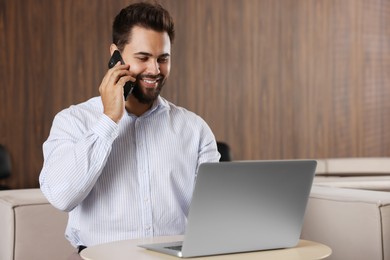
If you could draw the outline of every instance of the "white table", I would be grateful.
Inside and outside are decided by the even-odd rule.
[[[177,260],[181,258],[150,251],[139,247],[136,245],[144,244],[177,241],[183,240],[183,236],[168,236],[164,237],[157,237],[145,239],[137,239],[120,241],[94,246],[87,248],[80,253],[81,257],[86,260],[109,260],[113,259],[118,260],[128,260],[132,259],[143,260],[154,260],[158,259],[169,260]],[[316,242],[305,240],[300,240],[299,244],[293,248],[243,253],[235,254],[219,255],[215,256],[190,258],[189,259],[225,260],[247,260],[251,259],[262,260],[302,260],[323,259],[329,256],[333,251],[327,246]]]

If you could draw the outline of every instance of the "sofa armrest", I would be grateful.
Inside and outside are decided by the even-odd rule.
[[[332,256],[328,259],[348,259],[361,260],[365,259],[376,260],[390,259],[390,192],[385,192],[327,187],[313,186],[306,212],[301,238],[312,240],[326,244],[332,248]]]
[[[12,190],[0,191],[0,231],[0,259],[8,260],[25,259],[37,259],[41,260],[48,259],[59,259],[59,257],[65,259],[75,250],[64,237],[64,233],[67,221],[67,214],[56,209],[48,202],[39,189],[23,189],[21,190]]]

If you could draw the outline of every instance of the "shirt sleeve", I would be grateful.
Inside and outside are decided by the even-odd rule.
[[[201,120],[202,129],[201,132],[201,137],[199,150],[198,163],[197,167],[196,172],[198,172],[199,167],[202,163],[209,162],[219,162],[220,156],[219,152],[218,152],[216,140],[214,135],[212,131],[205,121],[199,117],[199,120]]]
[[[88,129],[84,121],[72,115],[69,110],[61,111],[55,118],[50,133],[49,137],[43,145],[44,164],[39,179],[40,183],[40,187],[43,193],[53,206],[64,211],[70,211],[85,199],[95,184],[100,175],[110,153],[113,142],[118,135],[118,125],[103,113],[98,120]]]

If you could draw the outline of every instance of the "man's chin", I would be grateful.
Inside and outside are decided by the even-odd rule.
[[[151,104],[157,99],[160,94],[161,90],[160,88],[154,89],[150,89],[146,92],[148,93],[143,93],[139,88],[135,88],[132,94],[134,95],[134,96],[140,103],[145,104]]]

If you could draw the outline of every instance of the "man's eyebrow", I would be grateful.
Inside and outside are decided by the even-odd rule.
[[[138,55],[147,56],[149,57],[154,56],[150,53],[144,52],[136,52],[138,53],[134,53],[134,55]],[[169,53],[166,53],[159,55],[159,57],[169,57],[170,55]]]

